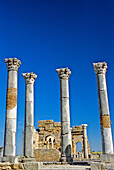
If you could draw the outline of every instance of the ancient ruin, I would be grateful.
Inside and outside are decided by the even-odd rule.
[[[45,161],[46,159],[49,161],[59,161],[61,154],[61,123],[59,122],[53,122],[53,120],[41,120],[43,121],[38,121],[39,124],[38,125],[39,129],[35,130],[34,128],[34,139],[33,143],[34,153],[35,158],[39,161]],[[82,124],[81,126],[73,126],[71,130],[71,144],[72,148],[71,150],[71,154],[74,159],[77,158],[88,158],[88,155],[90,155],[90,151],[89,144],[87,136],[87,134],[85,131],[87,126]],[[79,141],[82,145],[82,151],[80,156],[78,152],[76,146]],[[52,153],[53,151],[53,157],[49,156],[51,151]],[[49,157],[46,157],[46,153],[45,155],[41,153],[45,153],[47,152],[48,156]],[[84,126],[85,128],[83,128]]]
[[[25,109],[25,118],[24,141],[24,156],[22,157],[15,155],[16,147],[16,132],[17,110],[17,77],[18,69],[22,63],[16,58],[4,59],[7,64],[8,72],[7,92],[6,113],[4,143],[4,148],[0,147],[0,169],[15,169],[32,170],[55,169],[59,168],[66,169],[81,169],[83,165],[83,169],[99,170],[104,169],[114,169],[113,162],[114,164],[113,143],[112,138],[110,117],[109,110],[107,93],[106,80],[105,74],[106,74],[107,65],[105,62],[97,63],[93,64],[97,78],[97,79],[99,106],[100,119],[102,142],[102,146],[103,154],[100,154],[98,158],[92,159],[87,135],[87,124],[83,124],[80,126],[76,126],[70,127],[70,118],[69,95],[69,85],[68,80],[71,73],[70,69],[66,68],[62,68],[55,70],[58,74],[60,81],[60,94],[61,116],[61,122],[53,122],[53,120],[46,120],[38,121],[39,125],[38,124],[39,129],[35,130],[34,125],[34,83],[37,75],[32,72],[30,73],[22,73],[26,83]],[[81,157],[77,151],[76,150],[76,146],[79,141],[82,145],[82,153]],[[79,162],[82,166],[76,166]],[[81,163],[80,160],[77,161],[78,158],[81,158]],[[56,161],[57,162],[49,162],[46,161]],[[5,153],[3,155],[3,148]],[[35,162],[39,160],[41,162]],[[35,156],[36,160],[33,157]]]

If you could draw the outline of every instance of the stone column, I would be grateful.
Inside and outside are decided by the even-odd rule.
[[[16,128],[17,112],[17,75],[18,69],[21,64],[20,60],[19,60],[16,58],[8,58],[10,59],[5,59],[5,63],[7,63],[8,73],[7,91],[7,95],[6,110],[6,116],[5,129],[4,146],[4,156],[15,156],[16,150]]]
[[[26,97],[25,101],[26,99],[25,106],[25,122],[24,137],[24,156],[29,157],[34,157],[33,154],[33,137],[34,125],[33,127],[34,121],[34,87],[33,87],[35,80],[37,77],[37,75],[32,72],[30,73],[24,73],[22,74],[25,80],[26,84]]]
[[[87,137],[87,131],[86,130],[87,124],[82,124],[83,134],[83,144],[84,154],[84,158],[88,158],[88,150]]]
[[[111,126],[110,117],[108,101],[107,92],[106,79],[105,75],[107,67],[107,63],[105,62],[101,62],[97,63],[93,63],[93,65],[95,72],[97,76],[97,82],[98,92],[99,106],[100,120],[101,130],[102,144],[102,148],[103,154],[112,154],[113,152],[113,144],[112,139]]]
[[[66,68],[62,68],[60,69],[56,69],[56,73],[57,72],[60,79],[60,94],[61,110],[61,157],[60,161],[64,162],[68,162],[72,161],[71,152],[71,144],[72,146],[71,138],[70,121],[70,116],[69,99],[69,90],[68,79],[71,73],[70,69]]]

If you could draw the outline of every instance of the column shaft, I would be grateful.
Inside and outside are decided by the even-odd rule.
[[[62,138],[61,145],[62,157],[67,156],[67,157],[71,157],[71,140],[70,125],[70,116],[69,101],[69,94],[68,83],[68,79],[61,79],[60,82],[61,100],[60,98],[61,102],[61,140]]]
[[[34,87],[34,82],[37,76],[35,74],[31,73],[24,73],[22,74],[25,79],[26,83],[26,94],[25,101],[26,99],[25,104],[25,122],[24,137],[24,156],[29,157],[34,157],[33,152],[33,134],[34,128],[33,130],[34,120],[34,89],[33,85]]]
[[[33,117],[34,109],[33,105],[34,107],[34,99],[33,95],[34,97],[33,90],[33,84],[26,84],[26,99],[25,106],[26,104],[25,109],[25,131],[24,136],[25,134],[24,140],[25,138],[24,143],[25,143],[24,150],[24,155],[27,156],[32,156],[33,158],[33,125],[34,119]]]
[[[93,63],[93,64],[95,71],[95,72],[97,76],[97,82],[98,94],[99,106],[100,120],[101,130],[102,144],[102,148],[103,154],[112,154],[113,152],[113,144],[112,139],[111,126],[110,117],[108,101],[107,91],[106,82],[106,76],[105,76],[107,65],[104,61],[103,63]]]
[[[7,89],[7,93],[6,110],[6,116],[5,129],[4,146],[4,156],[15,156],[16,150],[16,129],[17,113],[17,72],[18,68],[21,63],[20,61],[15,58],[13,59],[5,59],[6,64],[7,62],[8,72],[8,76]]]
[[[83,142],[84,154],[84,158],[88,158],[88,150],[87,137],[86,125],[87,126],[85,123],[83,126],[82,124],[83,132]]]
[[[71,144],[72,146],[71,138],[70,121],[70,116],[69,99],[69,91],[68,80],[69,76],[71,73],[69,69],[67,68],[63,69],[57,69],[56,71],[58,72],[60,80],[60,95],[61,111],[61,157],[60,161],[63,161],[68,162],[72,161],[71,154]]]
[[[109,111],[108,98],[107,94],[106,81],[105,74],[97,74],[97,78],[98,94],[99,106],[100,118],[101,130],[102,144],[102,148],[103,154],[108,153],[113,153],[113,147],[112,138],[111,127],[110,116]]]

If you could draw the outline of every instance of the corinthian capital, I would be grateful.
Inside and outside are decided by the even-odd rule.
[[[83,127],[81,128],[87,129],[85,128],[89,125],[85,124],[80,125]]]
[[[70,68],[69,70],[67,66],[66,68],[56,69],[56,73],[57,72],[60,79],[68,79],[69,78],[71,73]]]
[[[32,72],[30,73],[22,73],[23,78],[24,77],[26,84],[34,84],[35,80],[37,77],[37,75]]]
[[[107,67],[107,63],[105,62],[99,62],[97,63],[93,63],[93,66],[96,74],[101,74],[106,72]]]
[[[18,71],[19,66],[20,68],[21,62],[21,61],[16,58],[8,58],[10,59],[5,59],[5,63],[7,63],[7,65],[8,71],[13,70],[14,71]]]

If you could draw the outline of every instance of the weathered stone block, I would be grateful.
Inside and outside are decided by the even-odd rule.
[[[18,156],[9,156],[5,157],[0,157],[0,162],[5,162],[14,163],[18,163],[19,159]]]
[[[34,154],[36,161],[59,161],[60,156],[60,152],[56,149],[36,149],[35,151],[34,149]]]
[[[24,166],[25,170],[39,170],[43,167],[43,163],[39,162],[34,162],[36,163],[25,163]]]
[[[53,120],[46,120],[45,124],[48,124],[53,123]]]
[[[103,154],[101,155],[100,156],[100,160],[104,162],[109,162],[114,163],[114,154]]]
[[[40,124],[43,124],[47,121],[45,120],[41,120],[37,122]]]
[[[61,127],[61,123],[59,122],[54,122],[54,127]]]
[[[91,170],[102,170],[101,167],[101,163],[98,163],[94,162],[92,163],[91,164]]]
[[[19,168],[19,164],[11,164],[11,168],[14,169],[18,169]]]

